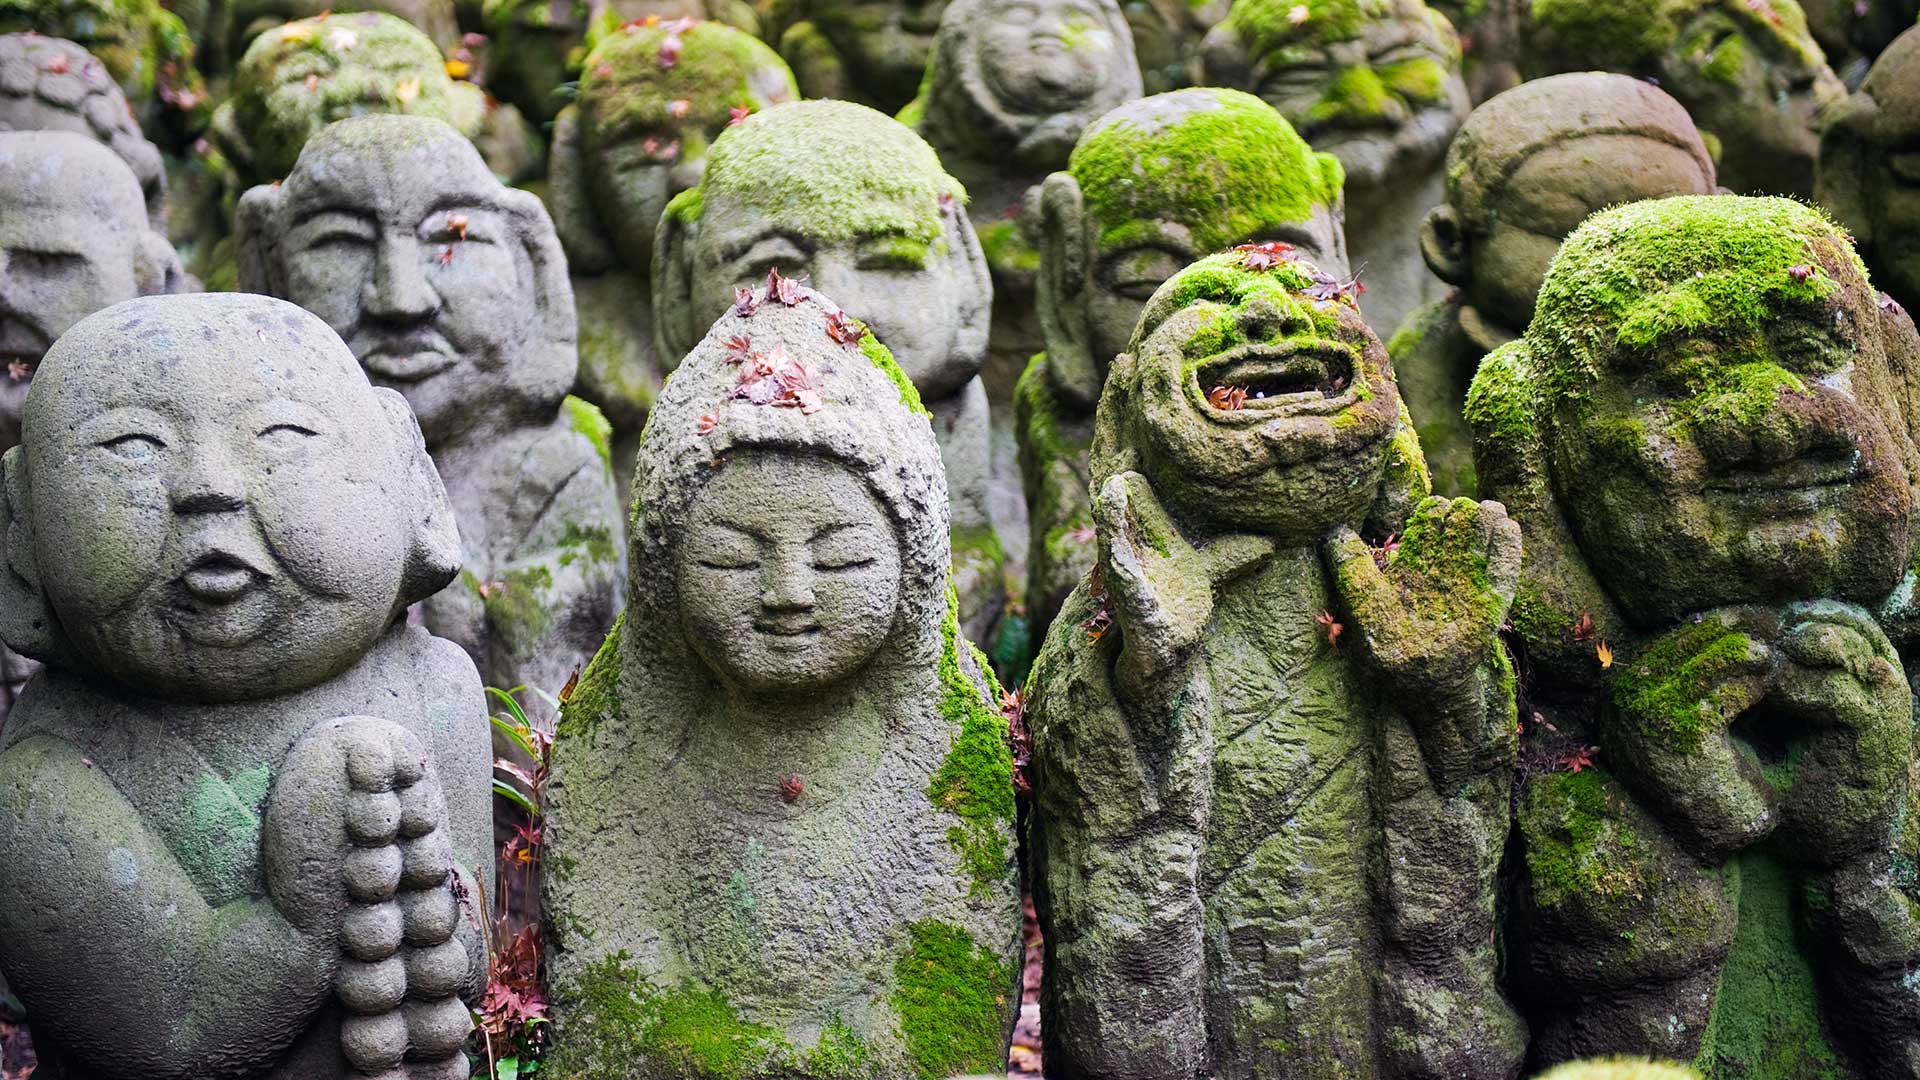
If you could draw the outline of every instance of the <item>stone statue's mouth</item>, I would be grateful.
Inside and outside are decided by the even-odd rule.
[[[1837,447],[1830,450],[1823,448],[1790,461],[1758,468],[1738,467],[1717,472],[1708,482],[1706,490],[1719,494],[1756,497],[1843,488],[1854,483],[1861,474],[1860,454],[1850,448],[1843,450]]]
[[[449,369],[459,363],[459,357],[441,335],[431,329],[419,332],[391,336],[376,341],[360,352],[360,361],[364,369],[377,378],[399,383],[418,382]]]
[[[818,622],[811,619],[800,621],[789,621],[773,619],[759,619],[753,624],[756,631],[773,637],[800,640],[808,639],[820,633],[822,628]]]
[[[266,576],[239,558],[225,553],[216,552],[202,557],[194,562],[182,576],[180,580],[187,593],[196,599],[211,604],[227,604],[245,595],[266,581]]]
[[[1247,344],[1225,351],[1201,363],[1194,372],[1202,394],[1215,411],[1274,408],[1327,399],[1346,391],[1353,382],[1353,359],[1345,349],[1335,346],[1278,347],[1264,344]]]

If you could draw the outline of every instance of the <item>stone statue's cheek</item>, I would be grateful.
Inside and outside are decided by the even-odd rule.
[[[406,469],[398,463],[379,476],[352,467],[334,455],[319,455],[302,463],[291,463],[260,473],[252,494],[252,508],[264,538],[287,573],[310,592],[379,599],[396,592],[409,546],[406,525],[410,515],[403,489]]]
[[[168,545],[171,516],[166,488],[158,474],[112,466],[86,470],[65,485],[66,497],[55,512],[36,514],[36,532],[40,562],[50,592],[64,598],[63,607],[77,605],[99,616],[116,610],[157,580]]]

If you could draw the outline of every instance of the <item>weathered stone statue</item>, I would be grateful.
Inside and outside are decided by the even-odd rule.
[[[747,291],[668,380],[641,448],[636,478],[633,581],[625,617],[582,678],[561,717],[547,802],[545,875],[558,1075],[605,1077],[939,1077],[1002,1070],[1019,1000],[1020,910],[1014,863],[1014,804],[1006,722],[992,706],[993,678],[960,631],[949,578],[945,483],[939,450],[913,387],[874,336],[820,295],[784,277]]]
[[[1122,1077],[1515,1077],[1525,1048],[1524,1028],[1495,988],[1495,876],[1508,830],[1508,794],[1515,744],[1514,675],[1498,637],[1520,565],[1520,533],[1496,504],[1425,499],[1426,476],[1382,346],[1334,279],[1271,248],[1211,255],[1166,282],[1147,305],[1128,351],[1115,357],[1098,416],[1091,465],[1099,568],[1062,607],[1027,686],[1034,747],[1033,869],[1048,957],[1042,1003],[1050,1075]]]
[[[74,42],[32,33],[0,34],[0,131],[69,131],[84,135],[109,147],[132,171],[141,188],[152,228],[165,233],[167,214],[167,179],[159,150],[147,140],[136,123],[124,95],[100,61]]]
[[[1795,0],[1649,0],[1643,3],[1590,4],[1584,0],[1531,0],[1522,59],[1529,78],[1553,73],[1604,70],[1651,79],[1685,106],[1716,154],[1720,181],[1735,192],[1809,196],[1813,191],[1819,112],[1844,96],[1845,88],[1828,67]]]
[[[1873,62],[1894,39],[1913,26],[1920,17],[1920,0],[1806,0],[1802,4],[1810,32],[1820,45],[1829,64],[1848,87],[1858,87]]]
[[[1427,265],[1439,279],[1456,287],[1457,294],[1415,310],[1388,343],[1400,388],[1414,421],[1438,492],[1472,496],[1476,490],[1471,433],[1460,414],[1469,384],[1483,356],[1524,333],[1542,280],[1561,240],[1593,212],[1622,203],[1679,194],[1711,194],[1716,190],[1714,165],[1688,114],[1672,97],[1646,82],[1621,75],[1592,72],[1542,78],[1501,94],[1474,111],[1448,150],[1446,201],[1430,211],[1422,228],[1421,246]]]
[[[614,428],[614,462],[622,493],[629,487],[638,438],[666,367],[655,351],[651,294],[651,260],[657,223],[669,198],[699,182],[709,142],[730,124],[740,109],[752,112],[799,98],[790,71],[774,51],[748,34],[717,23],[632,25],[609,35],[586,57],[576,104],[562,111],[553,131],[549,199],[570,270],[579,325],[581,394],[604,410]]]
[[[108,75],[118,84],[150,137],[159,138],[162,132],[177,135],[191,126],[206,102],[206,92],[195,64],[195,41],[180,17],[157,0],[13,0],[0,9],[0,35],[28,31],[77,43],[103,64]]]
[[[64,1080],[220,1076],[283,1080],[467,1076],[465,1004],[485,979],[482,884],[491,878],[486,709],[473,667],[459,649],[401,620],[406,605],[439,589],[459,566],[452,513],[401,398],[369,387],[344,345],[316,318],[270,297],[212,294],[134,299],[83,319],[49,351],[28,406],[24,441],[3,458],[0,637],[46,664],[12,710],[0,746],[0,971],[28,1009],[41,1071]]]
[[[1283,243],[1342,281],[1347,275],[1339,161],[1313,152],[1280,115],[1258,98],[1238,91],[1198,88],[1149,97],[1120,107],[1097,121],[1080,140],[1067,169],[1048,178],[1039,201],[1041,270],[1037,296],[1048,349],[1032,360],[1015,391],[1015,427],[1030,524],[1026,602],[1038,638],[1066,596],[1095,564],[1088,468],[1094,414],[1112,357],[1124,350],[1146,302],[1166,279],[1201,256],[1247,242]]]
[[[965,187],[944,172],[931,148],[904,126],[862,106],[841,102],[798,102],[757,113],[713,142],[702,183],[674,198],[661,220],[655,247],[654,310],[658,352],[670,368],[736,300],[736,290],[755,286],[776,269],[832,296],[889,346],[930,411],[946,470],[955,575],[963,626],[972,640],[985,640],[1005,600],[1004,553],[987,511],[988,407],[979,372],[985,350],[993,289],[987,267],[965,209]]]
[[[787,0],[776,4],[767,39],[775,42],[794,72],[802,93],[808,98],[829,98],[855,101],[892,114],[915,98],[929,63],[947,0]]]
[[[221,0],[214,7],[214,24],[210,30],[211,56],[203,56],[203,65],[210,70],[226,70],[243,56],[255,38],[286,23],[331,13],[344,14],[378,10],[395,16],[422,31],[443,53],[451,52],[460,42],[461,34],[456,20],[454,0],[342,0],[338,4],[322,0]]]
[[[554,693],[589,659],[615,618],[624,588],[624,542],[604,419],[588,403],[565,396],[575,377],[573,312],[563,257],[548,214],[534,195],[500,186],[463,136],[428,118],[378,115],[339,122],[313,138],[286,183],[255,188],[243,199],[238,213],[242,287],[295,301],[322,317],[349,344],[374,384],[397,390],[413,409],[453,505],[465,566],[459,579],[424,604],[425,626],[467,649],[490,686],[532,686]]]
[[[1461,45],[1463,75],[1472,101],[1477,105],[1521,82],[1518,64],[1521,41],[1522,12],[1527,0],[1430,0],[1429,7],[1445,16],[1458,33]]]
[[[1200,47],[1207,33],[1224,18],[1230,7],[1229,0],[1121,0],[1121,10],[1129,25],[1145,93],[1158,94],[1192,85],[1199,62]]]
[[[1526,531],[1526,559],[1511,622],[1526,665],[1527,721],[1517,808],[1520,857],[1509,936],[1509,979],[1534,1028],[1537,1062],[1622,1052],[1693,1061],[1715,1080],[1761,1076],[1909,1077],[1920,1067],[1920,903],[1911,692],[1896,645],[1913,642],[1914,366],[1920,342],[1904,313],[1883,311],[1844,235],[1816,211],[1794,201],[1713,196],[1645,201],[1597,214],[1566,240],[1543,285],[1528,334],[1485,360],[1468,402],[1483,492],[1504,500]]]
[[[1916,154],[1916,140],[1920,140],[1920,28],[1903,34],[1881,55],[1858,92],[1829,112],[1821,145],[1816,197],[1849,228],[1875,275],[1875,283],[1904,306],[1920,311],[1920,247],[1912,239],[1920,228],[1920,202],[1913,193],[1920,180],[1920,154]]]
[[[1362,304],[1369,323],[1387,333],[1420,304],[1442,299],[1447,288],[1429,275],[1419,253],[1420,220],[1443,197],[1445,149],[1469,110],[1458,40],[1446,20],[1420,0],[1238,0],[1225,20],[1210,33],[1203,47],[1204,84],[1248,90],[1268,101],[1317,149],[1335,154],[1345,168],[1349,257],[1367,285]]]

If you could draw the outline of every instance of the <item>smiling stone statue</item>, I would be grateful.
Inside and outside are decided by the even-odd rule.
[[[1795,1076],[1906,1077],[1920,1065],[1920,903],[1911,692],[1897,644],[1912,653],[1916,451],[1910,427],[1919,339],[1904,313],[1882,309],[1843,233],[1816,211],[1794,201],[1717,196],[1644,201],[1596,214],[1566,240],[1545,279],[1527,335],[1486,358],[1468,400],[1483,491],[1506,501],[1526,531],[1527,551],[1511,622],[1529,671],[1510,962],[1516,1000],[1526,1003],[1542,1063],[1613,1052],[1690,1059],[1716,1080],[1759,1076],[1788,1061]]]
[[[1124,1077],[1514,1077],[1525,1049],[1524,1030],[1495,987],[1495,876],[1506,839],[1514,738],[1514,674],[1498,639],[1520,563],[1520,534],[1497,504],[1425,499],[1425,472],[1381,345],[1334,280],[1271,246],[1207,257],[1166,282],[1147,304],[1128,351],[1115,357],[1097,416],[1091,466],[1097,570],[1062,606],[1028,684],[1035,794],[1031,855],[1048,959],[1042,999],[1048,1068],[1064,1075]]]
[[[159,150],[142,135],[123,95],[100,61],[76,43],[31,33],[0,35],[0,131],[61,130],[85,135],[111,148],[127,165],[140,183],[153,229],[164,233],[167,220],[167,179]]]
[[[345,346],[319,319],[273,298],[228,294],[135,299],[83,319],[50,349],[28,402],[23,443],[0,460],[0,638],[46,664],[14,708],[0,745],[0,972],[28,1008],[41,1069],[68,1080],[224,1076],[254,1080],[345,1080],[350,1077],[465,1077],[469,998],[483,985],[487,959],[474,911],[491,876],[486,709],[472,664],[455,646],[404,624],[403,610],[453,577],[459,553],[450,509],[403,400],[369,386]]]
[[[839,99],[860,103],[891,114],[908,104],[921,86],[948,0],[786,0],[776,5],[775,31],[768,36],[791,66],[804,96],[811,99]]]
[[[238,213],[243,286],[295,301],[321,316],[346,340],[375,384],[399,390],[413,409],[453,504],[463,544],[462,578],[425,604],[426,626],[465,647],[492,686],[534,686],[555,693],[591,655],[618,612],[624,577],[622,527],[609,464],[606,423],[590,404],[564,397],[575,376],[572,304],[559,245],[546,211],[531,194],[502,187],[463,136],[440,122],[420,117],[370,116],[334,124],[311,141],[286,183],[253,189]]]
[[[559,1075],[606,1077],[940,1077],[1002,1069],[1019,996],[1020,923],[1007,723],[992,706],[993,678],[960,631],[950,571],[941,455],[915,390],[872,334],[820,295],[783,278],[746,292],[667,381],[641,447],[635,483],[634,576],[626,614],[565,706],[554,749],[544,865]]]

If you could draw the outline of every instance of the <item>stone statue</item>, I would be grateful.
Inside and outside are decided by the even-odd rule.
[[[1230,0],[1121,0],[1121,10],[1129,25],[1145,94],[1163,93],[1192,85],[1199,62],[1200,47],[1207,33],[1224,18],[1230,7]]]
[[[99,60],[75,43],[34,33],[0,34],[0,131],[70,131],[85,135],[109,147],[130,168],[140,185],[152,228],[164,234],[167,216],[167,179],[159,150],[141,132],[122,92]]]
[[[669,198],[699,182],[709,142],[730,124],[741,109],[750,112],[799,98],[790,71],[774,51],[748,34],[717,23],[631,25],[604,38],[584,61],[577,103],[563,110],[553,130],[548,199],[571,272],[580,335],[580,393],[604,410],[614,428],[614,462],[622,493],[628,489],[639,435],[666,368],[655,352],[651,291],[651,261],[657,223]]]
[[[1226,19],[1210,33],[1203,46],[1204,83],[1252,91],[1270,103],[1317,149],[1337,155],[1345,169],[1350,259],[1367,287],[1362,305],[1369,323],[1387,333],[1419,305],[1443,298],[1446,289],[1427,272],[1419,251],[1420,218],[1443,198],[1445,149],[1469,110],[1457,37],[1445,19],[1420,0],[1238,0]]]
[[[342,342],[315,317],[270,297],[209,294],[135,299],[84,318],[50,349],[29,401],[23,442],[0,462],[5,553],[0,575],[0,637],[48,666],[27,685],[0,738],[0,971],[27,1008],[42,1072],[66,1080],[219,1076],[265,1080],[346,1080],[361,1077],[466,1077],[467,996],[485,983],[484,884],[491,880],[486,709],[472,664],[458,648],[402,621],[405,606],[439,589],[459,567],[452,514],[403,400],[369,386]]]
[[[558,1075],[609,1077],[938,1077],[1003,1070],[1020,994],[1020,908],[1014,858],[1014,802],[1006,720],[991,706],[994,682],[982,656],[961,636],[950,578],[941,454],[915,390],[871,332],[820,295],[783,276],[744,292],[667,382],[642,442],[635,484],[634,575],[626,612],[562,712],[547,803],[545,877]]]
[[[1920,0],[1806,0],[1802,4],[1810,32],[1820,45],[1828,62],[1847,86],[1857,88],[1871,65],[1886,47],[1920,18]]]
[[[851,100],[892,114],[908,104],[917,94],[932,55],[935,37],[948,0],[776,0],[766,39],[775,42],[792,69],[806,98]]]
[[[1650,0],[1646,2],[1597,4],[1581,0],[1531,0],[1522,55],[1527,76],[1601,69],[1653,80],[1685,106],[1716,156],[1720,181],[1735,192],[1811,196],[1819,138],[1817,121],[1820,111],[1842,98],[1846,88],[1827,66],[1795,0]]]
[[[653,296],[658,354],[670,368],[737,299],[737,290],[754,286],[776,269],[836,298],[891,348],[929,409],[947,473],[955,577],[964,629],[973,641],[987,640],[1005,598],[1004,553],[987,511],[988,407],[979,372],[986,345],[993,286],[966,209],[964,186],[943,171],[933,151],[906,127],[865,107],[844,102],[808,101],[768,109],[727,130],[712,144],[702,184],[680,194],[666,207],[655,243]]]
[[[1476,105],[1519,84],[1521,80],[1518,64],[1521,41],[1521,10],[1527,0],[1430,0],[1429,7],[1446,17],[1459,35],[1462,53],[1462,69],[1471,99]]]
[[[1111,358],[1124,350],[1146,302],[1166,279],[1199,257],[1246,242],[1280,242],[1342,280],[1348,275],[1339,162],[1329,154],[1315,154],[1280,115],[1259,99],[1239,91],[1199,88],[1142,98],[1099,118],[1079,141],[1067,169],[1048,178],[1039,201],[1041,270],[1037,297],[1047,350],[1033,359],[1015,390],[1015,428],[1030,524],[1026,604],[1039,638],[1066,596],[1095,564],[1087,459],[1095,411]],[[1157,163],[1144,173],[1139,162]]]
[[[158,0],[12,0],[0,9],[0,34],[30,32],[79,44],[102,63],[111,79],[118,84],[148,137],[179,136],[197,127],[208,98],[195,61],[194,39],[180,17]]]
[[[1209,256],[1167,281],[1147,304],[1128,350],[1115,357],[1097,417],[1091,469],[1099,563],[1056,617],[1027,687],[1035,788],[1029,852],[1048,953],[1042,1001],[1047,1069],[1055,1075],[1117,1077],[1515,1077],[1525,1048],[1525,1030],[1495,988],[1495,877],[1506,838],[1514,745],[1514,674],[1498,638],[1520,563],[1520,533],[1497,504],[1425,499],[1426,475],[1382,346],[1336,279],[1272,247]]]
[[[1920,253],[1911,239],[1920,228],[1920,204],[1912,193],[1920,181],[1920,153],[1916,153],[1916,140],[1920,140],[1920,28],[1903,34],[1881,55],[1859,91],[1829,113],[1821,145],[1816,197],[1849,228],[1875,275],[1875,283],[1903,305],[1920,311]]]
[[[345,14],[377,10],[396,16],[424,33],[442,53],[450,53],[460,44],[461,34],[456,20],[454,0],[341,0],[336,4],[323,0],[220,0],[216,7],[215,26],[209,35],[210,53],[203,61],[208,70],[227,70],[245,54],[252,41],[264,33],[285,24],[330,13]]]
[[[1901,653],[1914,639],[1914,361],[1920,342],[1904,312],[1882,309],[1844,235],[1816,210],[1786,199],[1707,196],[1644,201],[1596,214],[1567,239],[1543,284],[1528,333],[1484,361],[1468,402],[1483,493],[1502,499],[1526,531],[1526,558],[1510,622],[1528,673],[1508,969],[1516,1000],[1527,1004],[1538,1063],[1617,1052],[1693,1061],[1715,1080],[1761,1076],[1910,1077],[1920,1065],[1920,892],[1911,870],[1920,851],[1911,695]]]
[[[466,648],[490,686],[533,686],[554,694],[587,662],[617,615],[624,586],[624,542],[604,419],[587,402],[565,397],[576,373],[571,295],[558,242],[545,209],[532,194],[502,187],[460,133],[429,118],[376,115],[336,123],[315,136],[284,184],[253,188],[241,202],[238,219],[242,287],[292,300],[321,316],[350,346],[375,385],[396,389],[412,408],[451,500],[461,539],[464,569],[459,579],[424,604],[425,626]]]
[[[1448,149],[1446,201],[1429,211],[1421,233],[1421,251],[1435,276],[1458,289],[1456,294],[1416,310],[1388,342],[1401,392],[1413,417],[1438,492],[1473,496],[1472,435],[1461,415],[1467,389],[1482,356],[1522,334],[1533,312],[1535,295],[1561,240],[1593,211],[1640,199],[1716,192],[1714,165],[1685,109],[1656,86],[1627,76],[1591,72],[1543,78],[1503,93],[1475,110]]]

